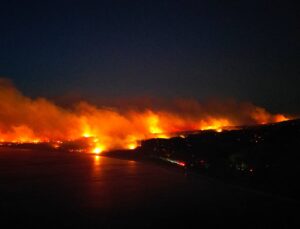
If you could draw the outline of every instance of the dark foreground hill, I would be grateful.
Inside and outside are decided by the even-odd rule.
[[[299,179],[300,175],[299,171],[300,155],[300,119],[278,123],[263,125],[244,127],[238,130],[226,130],[220,133],[213,131],[203,131],[199,133],[168,139],[152,139],[143,141],[137,152],[132,152],[133,158],[138,157],[155,159],[172,163],[184,167],[187,172],[197,172],[218,178],[228,182],[231,182],[290,197],[299,199]]]

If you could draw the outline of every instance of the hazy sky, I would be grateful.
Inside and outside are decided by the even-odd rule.
[[[76,95],[92,99],[97,98],[150,96],[161,97],[192,97],[200,100],[209,97],[234,98],[245,101],[250,101],[273,111],[284,112],[300,112],[300,77],[299,72],[300,50],[300,28],[299,7],[288,1],[224,1],[177,1],[151,0],[89,1],[85,0],[53,1],[11,1],[1,1],[0,14],[0,75],[12,79],[18,88],[30,96],[58,97],[64,95]]]

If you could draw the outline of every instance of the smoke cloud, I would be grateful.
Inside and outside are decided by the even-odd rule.
[[[283,121],[289,118],[281,114],[271,114],[263,108],[254,105],[250,103],[238,102],[233,100],[219,101],[215,100],[202,103],[192,99],[179,99],[168,101],[164,100],[127,102],[119,106],[118,105],[101,107],[82,101],[70,107],[62,107],[44,98],[40,98],[32,99],[25,96],[19,91],[14,86],[9,80],[0,78],[0,141],[36,142],[45,141],[58,141],[75,140],[84,137],[93,137],[97,146],[102,150],[106,150],[120,148],[134,148],[139,140],[155,137],[167,137],[177,132],[210,129],[220,130],[226,126],[236,126],[254,124],[260,124]]]

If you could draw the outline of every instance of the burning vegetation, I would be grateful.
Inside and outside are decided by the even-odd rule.
[[[221,132],[224,128],[252,124],[263,124],[288,120],[287,116],[280,114],[270,114],[263,108],[255,106],[249,103],[238,103],[234,101],[229,101],[221,102],[211,101],[206,104],[201,104],[195,100],[186,100],[182,99],[171,101],[166,107],[151,107],[127,108],[123,109],[114,107],[101,107],[90,104],[86,102],[81,102],[69,108],[64,108],[44,98],[40,98],[32,99],[25,96],[13,86],[9,80],[5,79],[0,79],[0,142],[16,142],[29,143],[50,142],[55,148],[59,147],[63,142],[67,142],[80,140],[87,142],[87,146],[91,152],[100,153],[107,150],[118,149],[133,149],[139,146],[139,141],[151,138],[167,138],[175,136],[184,131],[194,131],[211,129]]]

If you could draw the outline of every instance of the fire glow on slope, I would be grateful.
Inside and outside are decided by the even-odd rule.
[[[116,149],[133,149],[137,147],[140,140],[152,138],[169,138],[178,132],[213,129],[220,132],[224,127],[231,126],[251,124],[259,124],[283,121],[289,119],[281,114],[274,115],[269,113],[264,109],[248,103],[226,102],[222,103],[218,102],[214,102],[204,105],[194,100],[178,100],[172,101],[172,105],[163,108],[145,107],[137,109],[129,108],[122,110],[116,108],[98,107],[85,102],[81,102],[69,109],[60,107],[44,98],[31,99],[25,96],[21,93],[6,79],[0,79],[0,141],[5,142],[59,142],[54,146],[59,147],[59,143],[84,138],[93,139],[91,151],[97,154],[107,150]]]

